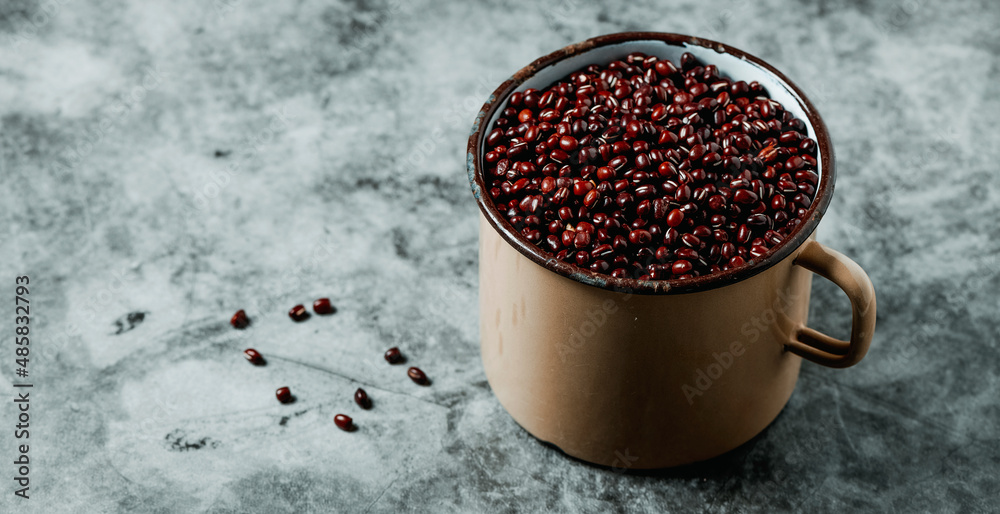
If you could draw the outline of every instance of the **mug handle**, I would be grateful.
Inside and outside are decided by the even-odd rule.
[[[837,368],[845,368],[856,364],[866,355],[873,335],[876,319],[876,302],[873,284],[861,267],[846,256],[813,240],[808,240],[794,260],[794,264],[802,267],[833,282],[845,292],[851,301],[852,313],[852,324],[850,341],[839,340],[805,326],[800,327],[786,344],[787,350],[806,359],[827,366]]]

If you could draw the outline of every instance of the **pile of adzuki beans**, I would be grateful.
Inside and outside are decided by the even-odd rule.
[[[489,198],[523,237],[563,261],[617,278],[684,279],[740,267],[762,257],[781,242],[804,218],[818,187],[816,142],[807,136],[806,125],[773,100],[758,82],[735,81],[721,76],[714,65],[702,65],[689,53],[682,54],[680,64],[635,52],[606,66],[592,65],[543,90],[529,89],[513,94],[486,139],[485,167]]]

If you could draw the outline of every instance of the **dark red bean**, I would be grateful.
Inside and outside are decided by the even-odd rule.
[[[628,163],[629,159],[624,155],[620,155],[613,158],[609,161],[608,165],[614,169],[619,170],[623,168]]]
[[[756,259],[764,256],[768,251],[766,247],[761,245],[752,245],[749,252],[752,258]]]
[[[737,234],[737,242],[743,244],[747,243],[750,239],[751,235],[751,231],[747,225],[740,225]]]
[[[610,244],[603,244],[598,246],[591,251],[591,257],[595,259],[603,259],[605,260],[614,258],[614,250]]]
[[[668,227],[676,227],[680,225],[684,219],[684,214],[678,209],[673,209],[668,213],[666,220]]]
[[[420,385],[429,385],[429,380],[425,373],[420,369],[416,367],[410,367],[407,372],[410,379],[414,382]]]
[[[680,236],[679,231],[675,228],[668,228],[664,234],[664,242],[669,245],[675,245]]]
[[[651,201],[653,218],[658,220],[663,218],[667,216],[667,211],[669,204],[664,198],[658,198]],[[669,219],[668,224],[669,226]]]
[[[658,137],[658,144],[666,146],[672,146],[678,143],[680,138],[675,134],[667,130],[663,130]]]
[[[500,128],[496,128],[492,131],[491,131],[487,138],[486,143],[488,147],[493,148],[499,144],[503,135],[503,130]]]
[[[403,361],[403,357],[398,347],[392,347],[385,352],[384,357],[387,362],[391,364],[395,364],[399,363]]]
[[[247,327],[250,323],[250,321],[243,309],[240,309],[232,316],[230,322],[233,327],[237,329],[243,329]]]
[[[796,155],[791,157],[786,161],[784,166],[786,171],[794,171],[800,169],[805,163],[802,157]]]
[[[781,134],[779,138],[780,143],[785,146],[797,146],[802,138],[802,136],[799,132],[793,131],[788,131]]]
[[[290,403],[294,401],[294,397],[288,387],[281,387],[276,390],[276,397],[279,402],[285,404]]]
[[[644,153],[640,153],[635,158],[635,165],[637,169],[644,169],[650,166],[651,162],[648,155]]]
[[[624,192],[617,195],[615,199],[616,204],[622,209],[627,209],[633,203],[634,199],[629,193]]]
[[[539,115],[539,121],[544,122],[552,122],[560,118],[560,111],[553,109],[544,109]]]
[[[699,144],[692,147],[689,152],[689,158],[695,161],[699,160],[705,155],[707,151],[707,147],[703,144]]]
[[[342,414],[337,414],[334,418],[334,422],[336,426],[342,430],[347,431],[353,431],[355,427],[354,427],[352,418],[346,415]]]
[[[640,185],[635,190],[635,194],[639,199],[647,198],[655,194],[656,190],[655,186],[651,185]]]
[[[758,196],[753,192],[749,190],[743,189],[738,189],[734,194],[733,198],[737,203],[746,204],[750,204],[754,203],[758,201]]]
[[[561,241],[559,237],[555,235],[548,235],[545,239],[549,251],[554,253],[559,251],[562,247]]]
[[[684,203],[688,202],[691,197],[691,188],[686,184],[681,184],[676,190],[674,194],[674,198],[677,202]]]
[[[354,399],[357,405],[366,410],[372,408],[372,403],[366,391],[362,388],[358,388],[355,392]]]
[[[560,236],[560,241],[562,246],[569,247],[573,246],[576,236],[576,231],[567,229],[568,230],[564,230]]]
[[[539,205],[534,195],[524,196],[518,207],[522,213],[526,213],[526,214],[535,212],[535,208]]]
[[[303,305],[299,304],[290,309],[289,313],[289,317],[293,320],[297,322],[303,321],[309,317],[308,313]]]
[[[606,273],[610,269],[610,265],[607,261],[603,260],[596,260],[590,264],[589,269],[596,273]]]
[[[613,181],[615,178],[615,170],[608,166],[603,166],[596,169],[596,178],[600,181]]]
[[[657,104],[653,109],[651,113],[650,118],[655,121],[661,121],[667,117],[667,106],[664,104]]]
[[[325,315],[332,314],[336,312],[336,308],[332,304],[329,298],[321,298],[313,301],[313,311],[317,314],[321,315]]]
[[[665,161],[658,166],[658,173],[661,177],[666,178],[672,177],[677,174],[677,170],[675,165],[669,161]]]
[[[542,193],[550,193],[556,189],[556,179],[550,176],[548,176],[541,180],[540,189]]]
[[[552,202],[556,205],[561,205],[569,201],[570,195],[570,188],[566,187],[560,187],[552,197]],[[567,207],[560,207],[559,214],[560,219],[565,220],[562,213],[562,209],[566,209],[570,212],[573,212]]]
[[[669,60],[663,59],[665,60],[659,60],[655,63],[654,68],[657,74],[662,77],[669,77],[675,75],[679,72],[678,68]]]
[[[689,261],[697,261],[700,257],[697,251],[691,248],[680,248],[675,251],[675,254],[678,258]]]
[[[701,240],[696,236],[692,234],[682,234],[680,237],[681,242],[685,245],[691,248],[699,248],[701,244]]]
[[[646,230],[639,229],[637,230],[632,230],[629,234],[629,241],[634,244],[640,245],[644,245],[649,243],[652,239],[651,234]]]
[[[778,156],[778,149],[773,146],[766,146],[759,152],[757,156],[762,162],[766,163],[770,163],[775,161]]]
[[[641,201],[636,208],[636,214],[638,218],[645,220],[650,216],[650,212],[652,209],[652,204],[650,200],[646,199]]]
[[[785,209],[786,205],[785,197],[779,194],[775,194],[771,200],[771,206],[773,210],[780,211]]]
[[[701,96],[709,92],[708,86],[703,83],[695,83],[688,89],[691,95],[696,98]]]
[[[672,265],[671,270],[673,274],[677,275],[681,275],[686,274],[691,272],[693,268],[692,264],[689,261],[681,259],[676,261]]]
[[[759,226],[765,226],[770,224],[770,218],[766,215],[762,213],[759,213],[750,215],[747,219],[747,223],[750,225]]]
[[[815,172],[807,170],[800,170],[795,172],[795,180],[799,182],[807,182],[813,184],[818,184],[819,176]]]
[[[698,65],[696,58],[690,52],[686,52],[681,55],[680,61],[681,69],[686,72],[690,71]]]
[[[261,354],[256,350],[252,348],[247,348],[249,349],[244,350],[244,357],[251,363],[255,365],[261,365],[265,364],[265,361]]]

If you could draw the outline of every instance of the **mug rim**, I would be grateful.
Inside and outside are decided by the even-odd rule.
[[[540,266],[577,282],[607,290],[641,294],[679,294],[710,290],[747,279],[770,268],[790,255],[812,235],[831,201],[836,177],[832,144],[826,126],[817,110],[802,91],[784,74],[760,58],[726,44],[702,38],[674,33],[648,32],[623,32],[599,36],[570,45],[537,59],[517,72],[497,87],[477,114],[467,145],[467,170],[472,191],[482,213],[494,230],[521,254]],[[600,47],[639,41],[661,41],[673,46],[695,45],[749,61],[771,75],[795,97],[815,133],[822,170],[814,199],[807,211],[804,221],[794,228],[787,238],[758,260],[753,260],[740,267],[687,279],[643,280],[636,278],[618,278],[596,272],[559,260],[531,242],[514,229],[485,193],[488,189],[482,164],[482,148],[489,130],[487,125],[495,112],[520,85],[540,71],[563,60]]]

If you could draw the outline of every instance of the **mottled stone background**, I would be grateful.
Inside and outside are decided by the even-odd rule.
[[[0,284],[3,391],[13,380],[13,277],[30,274],[32,310],[31,500],[13,497],[12,464],[0,464],[0,512],[538,511],[543,510],[728,512],[821,511],[973,512],[995,510],[1000,492],[1000,258],[1000,153],[996,122],[1000,115],[1000,9],[995,2],[649,2],[601,5],[575,0],[527,3],[212,0],[163,2],[116,0],[4,0],[0,5]],[[826,119],[836,146],[839,182],[819,239],[858,260],[877,286],[880,319],[871,352],[859,366],[843,371],[805,364],[797,391],[780,417],[762,435],[727,456],[690,468],[638,475],[591,467],[543,446],[512,422],[489,391],[478,357],[476,214],[464,170],[464,146],[473,115],[494,86],[533,58],[590,36],[626,30],[674,31],[722,40],[770,61],[805,89]],[[817,279],[811,313],[814,327],[844,337],[850,319],[846,299],[835,287]],[[433,377],[433,387],[418,388],[379,355],[395,344]],[[338,314],[293,325],[284,314],[291,305],[330,295]],[[14,459],[14,405],[3,392],[0,463]],[[369,389],[377,408],[360,413],[349,398],[359,383]],[[353,413],[361,429],[349,435],[332,427],[333,413]],[[241,307],[254,319],[253,330],[234,332],[226,320]],[[251,345],[271,357],[267,367],[249,367],[239,353]],[[300,400],[283,407],[272,396],[277,385],[290,385]]]

